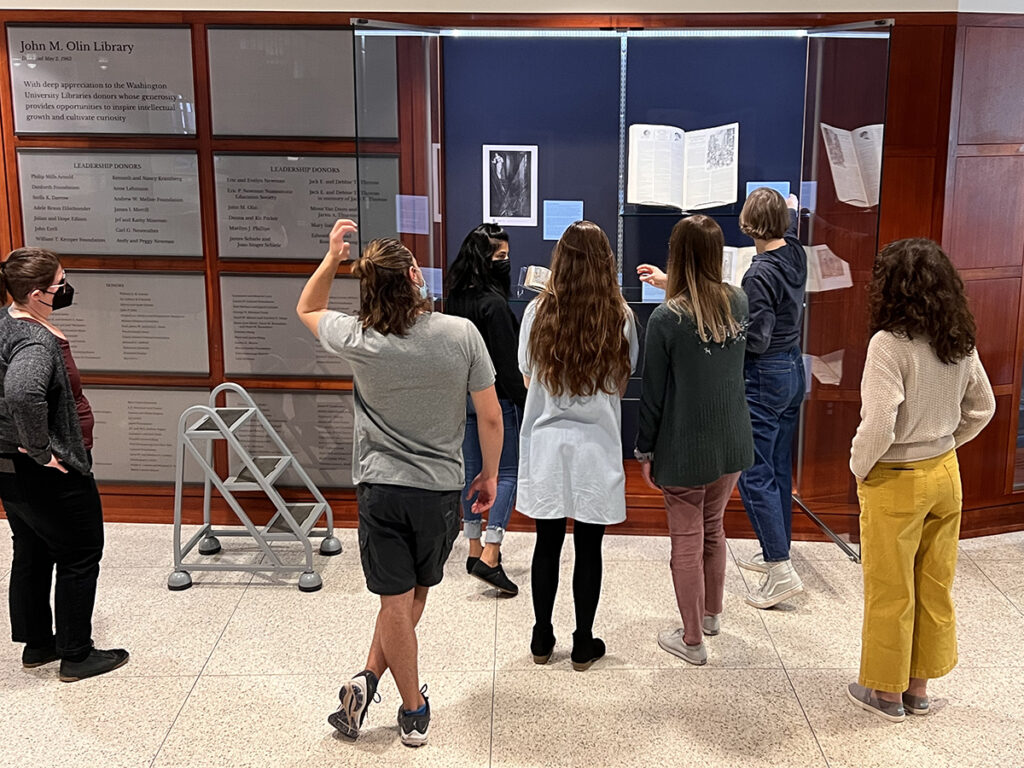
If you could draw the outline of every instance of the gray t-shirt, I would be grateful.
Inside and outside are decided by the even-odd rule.
[[[404,337],[362,328],[359,318],[330,310],[320,320],[318,334],[324,349],[345,359],[353,369],[355,413],[354,426],[353,481],[395,485],[428,490],[450,491],[462,489],[465,481],[461,446],[464,438],[467,392],[481,391],[494,384],[495,373],[483,339],[469,320],[439,313],[423,313]]]

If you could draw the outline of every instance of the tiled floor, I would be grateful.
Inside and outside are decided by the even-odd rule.
[[[382,703],[372,708],[362,736],[354,744],[338,739],[326,722],[340,681],[362,667],[377,602],[364,588],[352,530],[340,533],[346,551],[338,557],[319,560],[325,589],[304,595],[288,580],[238,573],[194,574],[195,587],[175,594],[165,589],[171,551],[169,526],[110,524],[96,612],[95,635],[100,645],[123,645],[132,651],[132,663],[108,676],[70,685],[57,682],[57,665],[23,672],[17,645],[0,643],[0,765],[55,767],[348,766],[634,766],[667,765],[865,768],[1024,766],[1021,748],[1024,714],[1024,533],[963,541],[956,589],[962,665],[932,687],[950,706],[933,716],[891,726],[853,708],[842,694],[859,661],[860,571],[832,545],[798,543],[793,554],[808,591],[775,610],[761,613],[744,605],[745,575],[730,561],[723,633],[709,642],[709,665],[696,669],[657,649],[656,631],[678,624],[669,576],[667,539],[611,536],[606,541],[605,582],[596,630],[608,642],[609,656],[585,673],[572,672],[567,656],[572,635],[570,543],[567,548],[555,624],[559,642],[551,664],[536,668],[527,652],[532,613],[529,594],[530,534],[511,534],[503,552],[507,570],[524,588],[517,599],[498,598],[465,575],[463,541],[452,556],[444,583],[431,594],[420,633],[422,679],[430,685],[434,715],[430,745],[418,752],[400,746],[394,720],[399,698],[389,677],[381,686]],[[228,539],[220,559],[253,562],[260,553]],[[9,538],[0,536],[0,587],[6,590],[11,558]],[[750,554],[753,542],[732,541],[733,555]],[[5,613],[0,634],[9,635]]]

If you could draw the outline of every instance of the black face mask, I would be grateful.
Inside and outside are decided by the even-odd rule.
[[[48,305],[55,311],[72,306],[74,294],[74,289],[72,285],[65,281],[63,285],[52,294],[52,302]]]
[[[510,283],[511,265],[509,259],[493,260],[490,263],[491,276],[507,296],[510,292]]]

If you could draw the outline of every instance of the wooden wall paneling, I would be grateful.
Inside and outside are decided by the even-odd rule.
[[[897,23],[891,31],[885,141],[886,149],[914,148],[921,150],[939,151],[945,156],[946,130],[949,118],[949,88],[952,77],[943,77],[948,71],[951,76],[955,26],[908,26]]]
[[[945,162],[937,162],[933,155],[925,154],[918,156],[895,156],[888,150],[883,162],[881,208],[878,242],[880,248],[886,244],[907,237],[926,237],[936,239],[941,235],[934,231],[934,206],[941,208],[941,200],[936,201],[936,192],[939,188],[936,182],[935,173],[937,165],[944,168]]]
[[[967,27],[963,57],[963,85],[958,144],[1018,143],[1024,141],[1024,77],[1019,73],[1024,73],[1024,28],[995,28]]]
[[[4,185],[6,195],[8,223],[6,228],[11,248],[23,246],[20,192],[18,182],[17,159],[14,130],[13,96],[11,86],[10,58],[8,50],[7,23],[0,28],[0,76],[2,83],[0,90],[0,127],[3,131]]]
[[[1024,250],[1024,156],[1014,157],[957,157],[954,164],[953,192],[951,206],[947,208],[948,226],[947,251],[958,268],[1021,266]]]
[[[996,413],[993,419],[977,438],[958,450],[964,494],[964,506],[971,509],[997,505],[1009,501],[1005,492],[1006,466],[1007,462],[1006,449],[1009,434],[1017,421],[1017,401],[1012,395],[996,396]]]
[[[840,290],[807,294],[807,313],[808,327],[806,348],[809,355],[823,356],[839,350],[843,351],[843,369],[839,389],[859,392],[860,378],[868,342],[867,311],[867,283],[856,279],[852,287]],[[835,387],[815,382],[815,386]]]
[[[827,188],[823,179],[819,181],[819,209],[812,215],[813,244],[828,244],[835,254],[849,263],[853,272],[864,272],[870,274],[876,256],[878,215],[874,209],[858,209],[837,200],[833,197],[823,204],[821,199],[822,187],[832,191],[830,174],[826,171],[828,182]],[[824,152],[823,142],[820,150]]]
[[[430,161],[428,124],[431,112],[429,81],[425,47],[427,38],[408,36],[395,37],[397,60],[400,160],[400,194],[428,196],[430,181]],[[412,251],[421,265],[433,267],[440,265],[427,263],[430,245],[429,235],[401,234],[401,239]]]
[[[11,239],[10,220],[9,216],[4,216],[5,220],[0,227],[0,259],[5,258],[8,253],[12,250],[11,243]],[[4,148],[7,144],[7,140],[2,111],[0,111],[0,157],[5,157]],[[0,171],[0,193],[5,201],[9,200],[6,173]],[[0,31],[6,42],[6,35],[0,24]],[[0,55],[5,55],[5,53],[0,53]]]
[[[969,306],[976,320],[978,352],[993,386],[1012,384],[1016,378],[1018,359],[1016,355],[1019,325],[1007,324],[1007,318],[1018,318],[1021,287],[1021,278],[1003,278],[988,280],[972,280],[965,283]]]
[[[193,63],[199,179],[200,207],[206,288],[209,349],[210,383],[222,381],[224,376],[223,343],[223,332],[220,314],[221,301],[218,262],[219,255],[217,233],[218,229],[215,181],[211,143],[212,128],[207,31],[205,25],[193,25],[192,30]]]
[[[857,504],[853,477],[849,469],[850,445],[860,420],[860,400],[827,400],[816,397],[805,402],[804,413],[804,426],[803,461],[798,470],[796,481],[801,498],[814,510],[820,504]]]
[[[441,267],[447,276],[448,256],[446,249],[445,198],[444,157],[444,135],[443,52],[441,40],[437,40],[430,48],[429,66],[430,72],[430,101],[432,109],[431,116],[432,123],[430,163],[431,183],[436,179],[435,191],[437,198],[431,205],[440,213],[439,221],[434,221],[434,209],[430,213],[435,246],[435,264]],[[433,145],[438,145],[438,154],[434,155]]]

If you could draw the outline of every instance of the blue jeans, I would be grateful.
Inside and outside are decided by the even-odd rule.
[[[520,409],[511,401],[499,399],[503,419],[504,437],[498,472],[497,495],[488,515],[485,543],[501,543],[515,504],[517,486],[519,451],[519,437],[522,415]],[[468,399],[467,416],[463,450],[466,480],[462,496],[464,534],[467,539],[480,539],[482,531],[482,516],[472,512],[472,504],[477,494],[467,500],[466,495],[470,484],[482,469],[482,456],[477,425],[477,413]]]
[[[737,485],[748,516],[761,545],[765,562],[776,562],[790,559],[792,504],[792,448],[805,388],[805,374],[800,349],[795,347],[788,352],[748,359],[745,363],[745,384],[752,425],[755,455],[754,465],[742,473]]]

